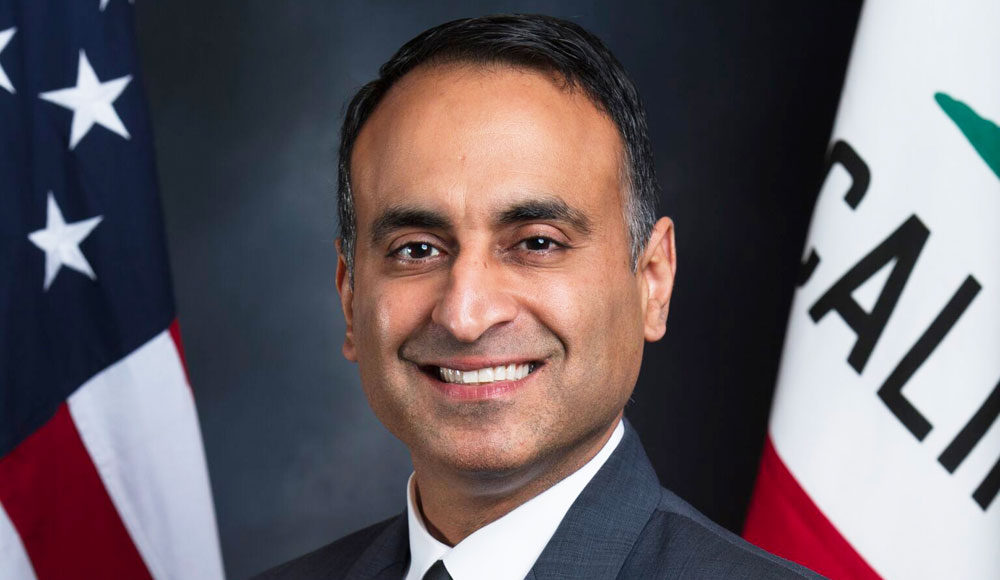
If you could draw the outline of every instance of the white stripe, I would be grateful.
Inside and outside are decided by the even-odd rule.
[[[1,503],[0,506],[0,578],[7,580],[37,580],[20,538]]]
[[[195,406],[177,350],[168,331],[164,331],[122,360],[101,372],[78,389],[68,400],[69,409],[81,437],[124,524],[153,577],[158,580],[216,580],[224,577],[209,482]]]

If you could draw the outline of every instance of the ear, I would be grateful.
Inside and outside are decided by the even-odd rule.
[[[345,340],[342,349],[342,353],[349,361],[357,362],[357,357],[353,334],[353,288],[342,249],[342,241],[338,238],[335,243],[338,257],[336,276],[336,283],[346,324]]]
[[[666,217],[657,220],[639,265],[639,270],[644,288],[644,335],[646,340],[652,342],[658,341],[665,333],[667,319],[677,265],[673,221]]]

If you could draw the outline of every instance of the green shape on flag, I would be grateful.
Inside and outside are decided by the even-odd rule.
[[[993,122],[980,116],[966,104],[951,97],[945,93],[937,92],[934,96],[937,103],[958,127],[982,158],[996,175],[1000,179],[1000,128]]]

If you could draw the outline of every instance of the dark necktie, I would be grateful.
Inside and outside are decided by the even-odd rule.
[[[438,560],[433,564],[423,576],[423,580],[453,580],[451,576],[445,567],[442,560]]]

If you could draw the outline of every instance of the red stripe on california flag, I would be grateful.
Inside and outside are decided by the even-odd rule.
[[[744,538],[770,552],[803,565],[832,579],[876,579],[881,578],[843,537],[809,497],[785,465],[768,437],[765,442],[760,468],[744,531]]]
[[[185,374],[185,378],[188,384],[191,385],[190,379],[182,342],[181,337],[178,320],[174,319],[169,327],[169,332],[176,348]]]
[[[114,578],[147,579],[151,577],[108,495],[73,422],[67,406],[63,403],[52,418],[0,461],[0,500],[20,538],[39,580],[55,580],[69,578]]]

